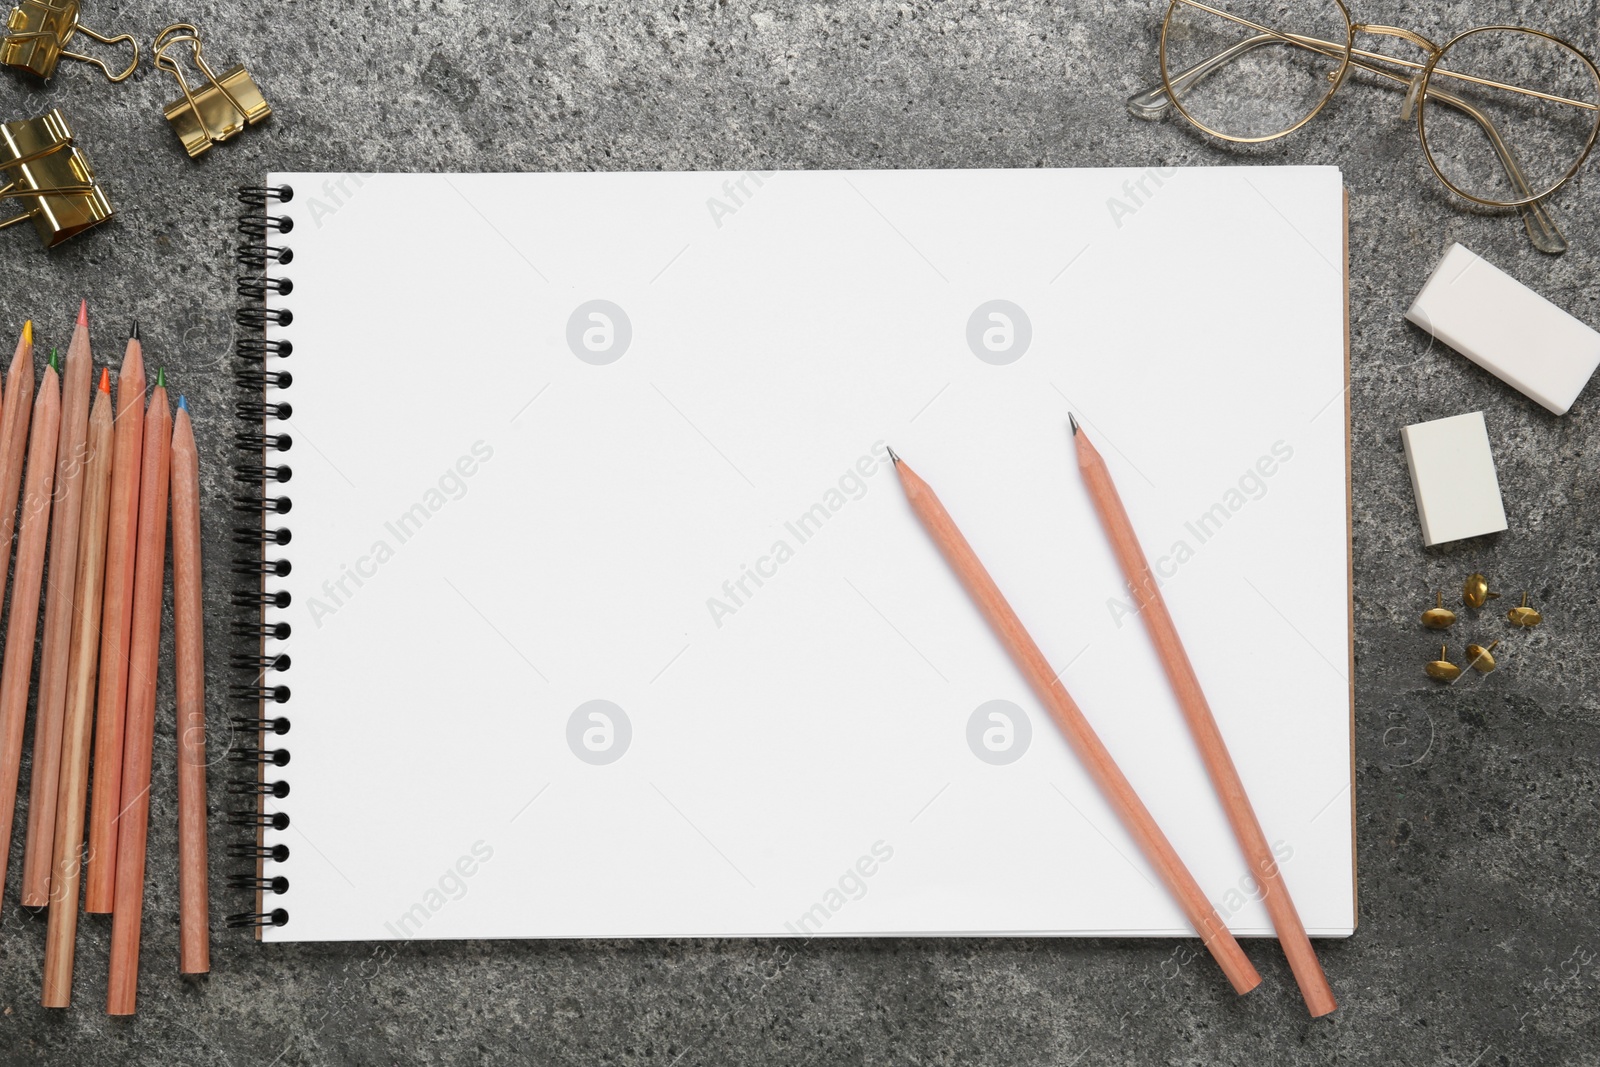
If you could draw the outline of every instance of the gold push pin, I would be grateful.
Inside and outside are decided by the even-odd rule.
[[[85,157],[73,144],[72,131],[58,108],[38,118],[0,124],[0,198],[18,198],[31,205],[26,211],[0,221],[0,229],[31,220],[44,247],[50,248],[110,218],[114,212]]]
[[[270,116],[271,110],[253,79],[242,65],[236,64],[218,77],[204,58],[196,26],[181,23],[168,26],[156,37],[153,58],[156,68],[173,73],[184,95],[164,108],[164,115],[179,137],[190,158],[197,158],[216,144],[232,139],[247,126],[257,124]],[[175,56],[169,53],[183,45],[189,45],[193,64],[203,74],[206,84],[192,90]]]
[[[1469,666],[1481,673],[1489,673],[1496,669],[1496,662],[1491,651],[1499,644],[1498,640],[1493,642],[1486,648],[1476,644],[1469,644],[1466,648]]]
[[[1464,585],[1463,600],[1466,605],[1475,608],[1482,608],[1489,599],[1498,598],[1500,594],[1490,591],[1487,580],[1482,573],[1474,573],[1467,578]]]
[[[1421,621],[1424,626],[1431,629],[1440,630],[1447,629],[1456,622],[1456,616],[1454,612],[1442,606],[1442,592],[1436,594],[1436,606],[1424,612],[1421,617]]]
[[[1462,669],[1446,659],[1446,646],[1441,646],[1440,659],[1429,662],[1425,667],[1425,673],[1431,678],[1441,681],[1452,681],[1460,675]]]
[[[121,82],[131,76],[137,67],[140,53],[137,43],[130,33],[107,37],[78,23],[78,0],[19,0],[7,19],[7,33],[0,45],[0,63],[27,71],[43,79],[50,79],[60,59],[69,58],[95,65],[112,83]],[[103,60],[66,50],[69,43],[78,32],[107,46],[126,42],[132,46],[133,56],[127,68],[115,74]]]
[[[1524,592],[1521,605],[1510,610],[1507,617],[1510,622],[1520,627],[1529,628],[1538,625],[1542,622],[1542,614],[1527,605],[1528,594]]]

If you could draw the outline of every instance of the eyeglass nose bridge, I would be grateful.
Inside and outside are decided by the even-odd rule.
[[[1416,32],[1399,27],[1375,24],[1357,24],[1352,25],[1352,34],[1366,34],[1395,37],[1405,40],[1421,49],[1432,57],[1436,57],[1442,50],[1437,44]]]
[[[1372,24],[1353,24],[1352,34],[1364,33],[1379,36],[1397,37],[1414,45],[1428,54],[1430,64],[1438,58],[1442,51],[1438,45],[1419,34],[1400,27]],[[1426,66],[1419,69],[1408,83],[1406,93],[1400,109],[1400,117],[1404,122],[1414,119],[1423,94],[1427,71]]]

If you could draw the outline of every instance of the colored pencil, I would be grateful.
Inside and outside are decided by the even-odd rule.
[[[891,450],[890,457],[912,509],[993,630],[1028,681],[1102,793],[1160,877],[1237,992],[1244,993],[1258,985],[1260,977],[1107,750],[931,488]]]
[[[1128,584],[1137,599],[1139,617],[1143,620],[1239,845],[1263,891],[1263,899],[1309,1011],[1314,1018],[1332,1012],[1338,1005],[1313,949],[1264,832],[1255,813],[1193,667],[1103,458],[1072,417],[1071,429],[1080,471],[1099,519]]]
[[[85,890],[85,912],[108,915],[113,909],[117,840],[117,817],[121,808],[121,779],[137,532],[146,386],[138,324],[134,322],[117,380],[112,482],[109,505],[97,708],[90,818],[88,869]]]
[[[18,496],[21,487],[34,394],[34,350],[33,327],[31,320],[25,322],[6,380],[3,400],[0,404],[0,604],[3,604],[9,575],[9,562],[16,526]]]
[[[36,708],[34,746],[21,895],[24,906],[39,907],[49,903],[49,887],[65,710],[86,454],[87,419],[92,391],[92,363],[86,305],[83,301],[68,349],[62,381],[62,418],[58,441],[38,697]]]
[[[180,971],[186,975],[209,972],[209,931],[206,799],[205,691],[198,457],[186,400],[180,396],[171,443],[171,512],[175,632],[177,670],[179,890],[180,900]]]
[[[147,839],[156,688],[165,563],[171,424],[164,373],[159,371],[146,416],[140,495],[140,506],[121,785],[122,795],[110,952],[107,1013],[127,1016],[135,1011]]]
[[[84,836],[85,811],[98,653],[107,510],[113,450],[113,420],[108,371],[104,371],[89,415],[83,505],[73,619],[66,714],[63,725],[61,766],[54,837],[42,999],[44,1007],[66,1007],[70,1004]]]
[[[52,350],[49,365],[42,376],[32,413],[25,488],[3,662],[0,666],[0,887],[4,884],[14,823],[23,736],[29,694],[51,505],[61,410],[57,354]]]

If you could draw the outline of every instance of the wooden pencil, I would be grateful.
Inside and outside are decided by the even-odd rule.
[[[171,512],[176,662],[180,928],[180,973],[197,974],[209,972],[209,930],[206,795],[205,701],[198,456],[185,397],[180,396],[171,443]]]
[[[121,779],[130,636],[146,392],[146,383],[138,325],[134,322],[117,380],[112,480],[109,505],[99,675],[89,833],[89,849],[84,908],[91,914],[110,914],[114,902],[118,815],[121,807]]]
[[[44,1007],[66,1007],[70,1005],[81,872],[93,708],[95,692],[107,512],[113,449],[113,420],[108,371],[104,371],[89,415],[83,504],[73,620],[66,713],[63,724],[60,780],[58,787],[42,997]]]
[[[1301,992],[1313,1018],[1335,1011],[1337,1002],[1315,954],[1265,834],[1254,811],[1219,728],[1102,456],[1072,417],[1071,428],[1080,470],[1099,519],[1127,582],[1136,597],[1139,617],[1143,619],[1237,841],[1262,889],[1264,901]]]
[[[890,456],[911,507],[1019,669],[1029,682],[1089,774],[1173,896],[1237,993],[1249,992],[1261,979],[1195,880],[1127,780],[932,489],[891,450]]]
[[[87,419],[92,390],[92,363],[86,305],[83,301],[67,352],[62,380],[62,413],[58,441],[39,684],[21,896],[23,905],[37,908],[48,903],[65,708],[86,456]]]
[[[34,346],[32,321],[25,322],[5,383],[4,396],[0,403],[0,561],[0,604],[3,604],[9,576],[9,562],[16,526],[18,496],[21,487],[34,395]]]
[[[159,369],[145,421],[135,579],[121,786],[122,796],[111,937],[107,1011],[114,1015],[130,1015],[135,1011],[146,853],[157,674],[165,564],[171,423],[164,373]]]
[[[56,352],[52,349],[49,365],[42,376],[32,412],[25,487],[3,663],[0,667],[0,886],[4,885],[15,815],[22,745],[31,678],[54,477],[56,448],[60,424],[60,391]]]

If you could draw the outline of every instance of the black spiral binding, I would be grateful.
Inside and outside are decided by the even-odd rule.
[[[266,844],[264,833],[288,828],[290,817],[279,804],[291,791],[279,772],[291,759],[283,741],[291,722],[281,711],[290,698],[290,688],[276,680],[291,666],[288,654],[269,651],[267,644],[289,638],[291,624],[268,616],[290,605],[290,592],[270,586],[273,579],[288,576],[293,566],[281,554],[292,535],[280,520],[293,506],[283,489],[294,473],[282,455],[292,449],[292,438],[274,425],[292,416],[292,405],[281,397],[294,379],[275,362],[292,355],[292,342],[266,336],[267,326],[289,326],[294,316],[280,301],[294,290],[291,278],[269,276],[269,267],[290,264],[293,250],[273,242],[294,227],[291,216],[271,214],[272,206],[292,200],[293,188],[283,185],[272,187],[242,187],[237,197],[246,210],[239,216],[238,293],[244,300],[235,319],[247,335],[236,341],[238,400],[235,411],[244,424],[234,441],[242,457],[233,469],[240,489],[233,506],[250,519],[235,527],[232,539],[241,552],[231,568],[242,583],[231,594],[239,613],[231,632],[254,646],[254,653],[235,653],[230,662],[241,678],[230,693],[245,711],[231,719],[236,736],[255,738],[252,746],[231,749],[229,757],[243,772],[228,788],[240,805],[228,813],[229,822],[248,831],[247,841],[228,846],[229,857],[253,861],[253,866],[228,877],[229,887],[253,893],[253,910],[228,915],[228,926],[254,928],[285,925],[290,919],[286,907],[268,907],[268,897],[288,893],[289,879],[268,869],[267,864],[281,865],[290,857],[287,844]]]

